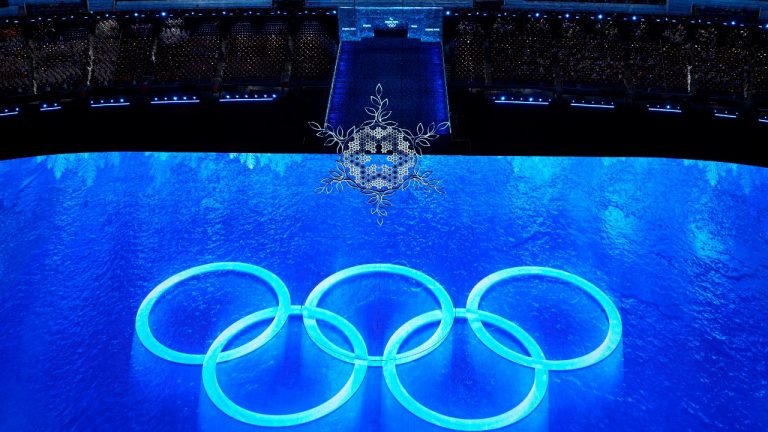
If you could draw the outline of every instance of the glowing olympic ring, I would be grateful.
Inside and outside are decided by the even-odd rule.
[[[501,356],[511,361],[525,366],[537,368],[545,367],[550,370],[572,370],[590,366],[607,357],[619,344],[622,332],[622,325],[620,316],[617,309],[611,300],[600,290],[592,284],[581,278],[565,271],[542,267],[517,267],[498,271],[484,278],[473,288],[468,297],[466,310],[471,311],[478,311],[481,298],[490,287],[503,280],[521,276],[540,275],[567,281],[582,289],[597,301],[603,309],[607,317],[609,325],[605,339],[596,349],[589,353],[576,358],[564,360],[550,360],[525,356],[506,347],[497,341],[485,328],[482,322],[470,313],[468,320],[473,331],[486,346]]]
[[[322,296],[336,284],[347,279],[358,275],[376,273],[399,274],[413,279],[421,283],[434,294],[440,305],[441,316],[438,328],[430,338],[420,345],[404,353],[398,354],[393,359],[386,356],[368,356],[367,361],[372,365],[380,365],[387,361],[394,360],[400,364],[417,359],[427,354],[439,346],[451,330],[454,319],[454,308],[450,296],[438,282],[421,272],[406,267],[390,264],[367,264],[352,267],[342,270],[330,276],[318,284],[308,296],[304,306],[317,307]],[[330,355],[342,361],[353,362],[359,360],[354,354],[334,344],[324,336],[313,318],[305,316],[304,323],[308,334],[313,341]]]
[[[531,389],[523,401],[510,410],[494,417],[475,419],[464,419],[447,416],[436,412],[417,402],[405,389],[398,377],[395,362],[386,362],[383,367],[383,375],[389,389],[401,405],[417,416],[426,421],[445,428],[464,431],[477,431],[494,429],[504,427],[516,422],[528,415],[538,406],[545,394],[548,383],[548,370],[541,368],[534,369],[534,381]],[[474,320],[485,321],[496,326],[518,339],[533,358],[543,360],[545,356],[534,339],[523,330],[512,322],[493,314],[482,311],[470,312],[459,308],[456,312],[457,318],[467,318],[471,315]],[[440,319],[438,311],[433,311],[421,315],[409,321],[395,332],[385,348],[385,357],[389,354],[394,355],[406,338],[416,330]]]
[[[415,415],[436,425],[455,430],[472,431],[496,429],[515,423],[529,414],[539,405],[546,392],[549,370],[569,370],[587,367],[604,359],[613,352],[620,342],[622,334],[622,322],[617,309],[608,296],[592,284],[577,276],[560,270],[542,267],[517,267],[498,271],[481,280],[471,291],[465,309],[454,309],[450,297],[440,284],[425,274],[405,267],[389,264],[367,264],[344,269],[325,279],[312,290],[303,306],[291,305],[288,290],[279,278],[265,269],[248,264],[223,262],[198,266],[174,275],[153,289],[138,309],[136,321],[136,331],[139,339],[145,347],[158,356],[177,363],[202,364],[203,386],[210,399],[221,411],[238,420],[252,425],[276,427],[298,425],[320,418],[336,410],[352,397],[360,386],[369,366],[382,366],[385,383],[401,405]],[[508,411],[489,418],[467,419],[452,417],[432,411],[418,402],[407,392],[397,376],[397,365],[418,359],[435,350],[447,336],[456,317],[467,320],[482,343],[506,360],[534,369],[534,382],[528,394],[519,404]],[[219,385],[216,373],[217,364],[240,357],[256,350],[268,342],[281,330],[290,315],[301,315],[309,337],[324,351],[335,358],[353,364],[352,374],[340,391],[326,402],[303,412],[280,415],[261,414],[241,407],[227,397]],[[502,317],[479,309],[479,304],[485,292],[499,281],[527,275],[537,275],[559,279],[571,283],[584,291],[600,304],[608,320],[608,332],[603,342],[592,352],[573,359],[549,361],[532,337],[517,325]],[[254,275],[266,281],[274,290],[278,300],[278,306],[256,312],[238,320],[217,337],[205,355],[181,353],[162,345],[151,333],[148,321],[151,310],[160,295],[179,282],[193,276],[214,271],[236,271]],[[323,294],[339,282],[353,276],[368,273],[391,273],[410,277],[420,282],[434,294],[441,309],[425,313],[408,321],[391,336],[381,356],[369,356],[362,337],[355,327],[340,316],[317,306]],[[261,335],[241,346],[224,352],[225,345],[247,327],[269,319],[273,321]],[[422,327],[439,321],[438,329],[426,342],[404,353],[397,352],[410,334]],[[483,323],[489,323],[516,338],[529,354],[525,356],[502,345],[486,330]],[[319,330],[318,319],[334,326],[343,333],[354,349],[349,351],[330,342]]]
[[[253,340],[237,348],[223,352],[219,360],[226,361],[243,356],[257,349],[266,343],[278,333],[287,319],[290,309],[290,295],[284,283],[277,276],[265,269],[249,264],[234,262],[219,262],[194,267],[176,274],[165,280],[150,292],[139,307],[136,319],[136,334],[143,345],[154,354],[169,361],[182,364],[199,365],[203,364],[205,354],[191,354],[172,350],[158,341],[151,331],[149,324],[149,316],[154,305],[163,293],[178,283],[194,276],[217,271],[231,271],[249,274],[253,275],[267,282],[274,291],[278,300],[278,306],[272,322],[266,330]]]
[[[368,366],[365,361],[355,362],[351,376],[339,392],[328,400],[320,405],[302,412],[282,415],[273,415],[257,413],[246,409],[234,403],[223,393],[216,376],[216,367],[223,348],[226,344],[241,331],[251,325],[269,319],[277,312],[277,307],[260,311],[242,318],[223,331],[212,344],[203,363],[203,381],[204,387],[211,401],[221,410],[228,415],[242,422],[259,426],[281,427],[299,425],[323,417],[338,408],[353,396],[362,383]],[[289,314],[307,316],[325,321],[342,331],[352,345],[356,355],[363,359],[367,356],[367,352],[364,340],[355,327],[343,318],[331,312],[321,309],[297,306],[292,306]]]

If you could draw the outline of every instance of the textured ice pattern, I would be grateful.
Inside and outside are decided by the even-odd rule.
[[[125,153],[51,156],[0,162],[0,430],[258,431],[219,412],[203,391],[199,366],[174,365],[149,353],[136,339],[134,322],[140,302],[159,282],[187,268],[216,261],[240,261],[269,269],[285,282],[294,303],[301,303],[320,281],[341,269],[365,263],[394,263],[418,270],[441,282],[458,308],[480,279],[504,268],[535,265],[561,269],[585,278],[609,295],[621,312],[623,342],[609,358],[591,368],[551,373],[546,397],[532,414],[504,431],[768,430],[768,219],[768,169],[717,163],[659,159],[485,157],[423,157],[423,164],[443,180],[444,195],[403,192],[381,228],[356,193],[315,194],[313,189],[336,155],[157,154]],[[398,377],[413,397],[432,410],[458,417],[489,417],[511,409],[525,397],[533,382],[534,370],[503,360],[480,343],[465,321],[458,319],[442,345],[417,361],[397,367]],[[254,411],[283,414],[305,410],[328,399],[344,385],[354,366],[328,356],[307,336],[300,319],[290,318],[276,338],[254,353],[217,366],[219,385],[234,402]],[[576,288],[534,276],[502,283],[484,296],[481,306],[518,324],[536,340],[548,358],[563,359],[586,353],[604,338],[607,324],[598,305]],[[174,350],[203,353],[221,331],[248,313],[276,305],[268,285],[242,274],[211,273],[185,281],[157,302],[150,323],[156,337]],[[437,308],[437,302],[414,281],[391,275],[371,275],[348,280],[323,297],[319,305],[345,318],[358,329],[371,353],[382,353],[389,337],[406,321]],[[286,431],[443,431],[411,415],[390,394],[379,369],[370,367],[359,390],[342,408],[321,419]],[[437,323],[405,340],[401,351],[417,346],[434,333]],[[489,331],[512,350],[523,350],[519,342],[489,325]],[[320,323],[322,332],[343,347],[345,336]],[[265,328],[269,321],[231,341],[234,347]]]

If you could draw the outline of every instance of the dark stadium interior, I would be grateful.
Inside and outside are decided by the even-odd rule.
[[[308,126],[308,121],[322,121],[326,113],[339,43],[339,20],[335,8],[315,8],[295,3],[260,9],[93,12],[80,7],[34,7],[23,15],[0,18],[0,127],[5,137],[0,158],[85,151],[228,151],[310,153],[329,152]],[[768,165],[761,148],[768,121],[768,24],[754,10],[693,8],[690,15],[517,10],[478,2],[473,8],[444,9],[442,39],[452,133],[430,149],[432,154],[503,155],[595,155],[680,157]],[[224,100],[241,98],[263,103],[226,104]]]

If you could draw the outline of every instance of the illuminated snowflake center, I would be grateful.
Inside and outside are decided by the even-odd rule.
[[[396,188],[407,179],[417,161],[417,155],[415,150],[409,142],[405,133],[399,128],[381,125],[365,126],[355,131],[345,144],[341,155],[343,164],[349,171],[351,177],[364,188],[385,189]]]
[[[425,127],[422,123],[417,124],[416,133],[399,127],[397,122],[388,119],[392,111],[387,111],[388,99],[382,98],[383,90],[380,84],[376,86],[375,96],[371,96],[372,107],[365,107],[366,113],[372,117],[358,127],[353,127],[345,131],[341,126],[334,127],[328,124],[322,126],[314,122],[310,122],[310,127],[315,130],[317,136],[325,138],[325,146],[335,145],[339,156],[334,169],[329,171],[329,176],[322,179],[318,192],[329,192],[334,188],[340,191],[346,185],[358,190],[368,197],[368,203],[372,205],[371,213],[375,214],[379,225],[383,224],[383,219],[387,214],[386,208],[392,205],[389,197],[397,190],[404,190],[411,186],[442,193],[439,179],[432,178],[432,171],[420,169],[420,158],[423,148],[430,146],[430,142],[438,138],[438,133],[448,129],[448,122],[437,124],[431,123]]]

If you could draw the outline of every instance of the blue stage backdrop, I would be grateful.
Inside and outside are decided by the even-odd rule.
[[[113,153],[63,155],[0,161],[0,430],[273,431],[422,431],[498,429],[507,431],[768,430],[768,326],[768,169],[709,162],[651,159],[424,156],[422,164],[442,181],[443,193],[407,190],[394,193],[381,227],[371,213],[368,197],[351,188],[328,194],[314,192],[334,164],[335,155]]]

